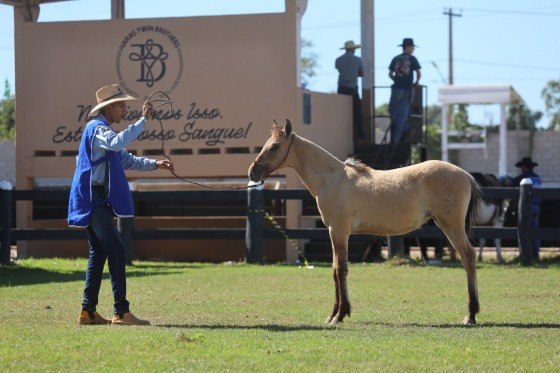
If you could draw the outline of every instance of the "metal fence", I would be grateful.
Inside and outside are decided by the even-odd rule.
[[[134,240],[153,239],[245,239],[246,244],[245,257],[249,263],[263,263],[263,239],[285,239],[283,233],[278,230],[264,227],[265,201],[276,200],[302,200],[313,201],[311,194],[305,189],[266,190],[262,189],[250,189],[246,191],[237,190],[141,191],[132,192],[134,202],[147,202],[214,201],[218,200],[237,201],[246,204],[246,228],[175,228],[135,229],[133,219],[121,219],[119,226],[125,242],[129,245]],[[519,201],[518,227],[473,227],[474,238],[484,238],[517,239],[519,244],[521,263],[527,265],[532,263],[531,251],[532,239],[557,240],[560,236],[560,228],[531,228],[531,199],[535,197],[543,200],[560,199],[560,188],[534,188],[529,184],[516,188],[482,188],[483,195],[489,198],[501,198]],[[63,202],[68,200],[69,191],[37,190],[14,190],[2,183],[0,187],[0,263],[7,264],[10,258],[10,243],[22,240],[68,240],[87,239],[84,229],[12,228],[12,212],[16,201],[53,201]],[[329,239],[328,230],[324,228],[309,228],[307,229],[283,229],[284,233],[292,239]],[[440,229],[434,226],[424,226],[403,236],[417,238],[444,238]],[[376,237],[375,235],[353,234],[350,239],[361,240]]]

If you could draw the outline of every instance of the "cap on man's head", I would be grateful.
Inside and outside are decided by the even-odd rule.
[[[97,116],[100,109],[113,103],[121,101],[125,101],[136,100],[137,98],[124,94],[116,83],[112,85],[106,86],[99,89],[96,93],[97,105],[93,108],[89,114],[89,116]]]
[[[355,44],[354,41],[350,40],[345,42],[344,47],[343,47],[339,49],[356,49],[361,48],[361,44]]]
[[[402,44],[401,44],[398,46],[406,47],[410,46],[417,47],[419,46],[415,45],[412,38],[404,38]]]
[[[531,157],[523,157],[520,161],[515,164],[516,167],[520,167],[525,166],[531,168],[538,166],[538,163],[532,161]]]

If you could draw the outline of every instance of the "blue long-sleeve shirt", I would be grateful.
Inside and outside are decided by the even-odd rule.
[[[138,137],[145,127],[145,120],[141,119],[135,123],[130,125],[124,130],[118,133],[115,132],[106,127],[102,126],[97,128],[92,145],[92,160],[95,161],[105,156],[108,150],[118,152],[123,168],[140,171],[148,171],[157,169],[156,160],[143,157],[138,157],[128,152],[125,148]],[[92,168],[92,185],[105,185],[105,175],[106,163],[103,162]],[[97,117],[106,122],[106,118],[101,114]]]
[[[513,178],[511,181],[513,186],[519,186],[521,182],[524,178],[530,178],[533,184],[534,189],[535,188],[540,188],[541,186],[541,181],[540,177],[536,173],[531,170],[529,171],[523,172],[519,175]],[[541,199],[539,198],[533,198],[531,202],[535,205],[540,205],[541,203]]]

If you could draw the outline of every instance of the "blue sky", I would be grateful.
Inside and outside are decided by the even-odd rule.
[[[448,17],[443,14],[444,9],[452,8],[454,13],[460,13],[461,17],[453,17],[454,84],[511,84],[524,99],[530,110],[545,112],[541,92],[547,81],[560,79],[560,51],[556,35],[560,18],[560,0],[426,0],[402,0],[398,1],[376,0],[375,8],[375,85],[390,86],[387,67],[392,57],[400,53],[401,49],[398,45],[404,37],[412,37],[419,47],[414,51],[422,66],[422,83],[428,86],[428,104],[437,104],[437,89],[448,77]],[[319,66],[309,85],[310,89],[323,92],[335,92],[337,75],[333,61],[342,53],[339,49],[347,39],[360,42],[360,0],[308,0],[307,10],[302,21],[302,37],[312,42],[314,46],[308,52],[316,53]],[[274,12],[284,11],[284,0],[157,0],[126,0],[125,14],[127,18],[171,17]],[[42,5],[39,22],[89,19],[110,19],[110,0],[74,0]],[[8,79],[13,89],[15,85],[14,68],[13,7],[0,4],[0,79]],[[474,106],[469,112],[471,121],[481,124],[496,124],[499,120],[496,106]],[[376,106],[388,100],[388,90],[377,89]],[[545,126],[550,118],[545,116],[538,125]]]

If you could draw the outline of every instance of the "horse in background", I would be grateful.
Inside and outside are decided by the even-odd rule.
[[[335,286],[335,297],[333,309],[325,321],[329,324],[337,324],[352,313],[347,284],[348,264],[348,239],[351,233],[367,233],[379,235],[399,235],[412,231],[431,219],[440,227],[460,255],[467,276],[468,310],[462,324],[476,324],[475,316],[479,309],[476,269],[476,253],[469,241],[471,222],[475,220],[481,198],[479,187],[472,176],[455,165],[440,161],[427,161],[419,164],[387,171],[375,170],[351,158],[343,162],[312,142],[296,135],[288,119],[283,127],[275,123],[270,137],[249,167],[248,176],[254,182],[261,182],[273,172],[284,167],[290,167],[294,169],[315,199],[324,225],[328,228],[333,251],[333,278]]]
[[[503,227],[507,208],[509,203],[504,199],[497,199],[487,198],[483,196],[482,203],[478,212],[477,217],[473,223],[473,226],[482,226]],[[480,187],[499,187],[503,186],[499,179],[494,174],[485,174],[477,172],[471,172],[471,174]],[[501,250],[501,239],[497,238],[494,241],[497,258],[500,263],[505,263]],[[486,244],[486,238],[479,238],[479,248],[478,261],[483,261],[483,249]]]

